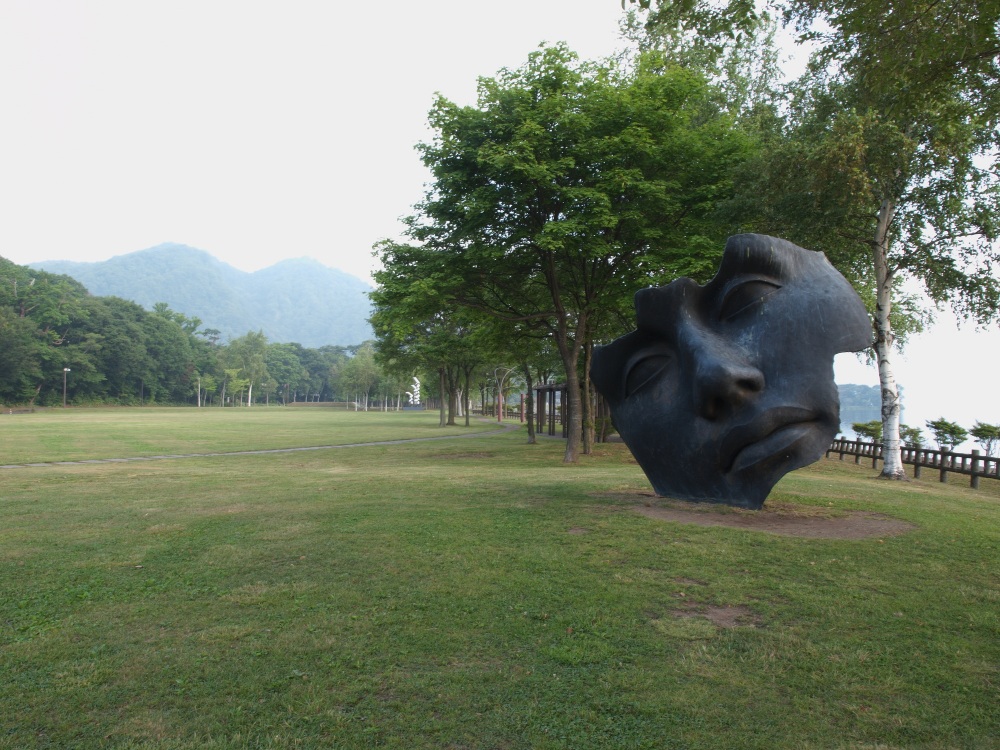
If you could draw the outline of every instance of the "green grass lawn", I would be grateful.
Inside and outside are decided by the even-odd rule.
[[[253,408],[152,408],[46,409],[33,414],[0,415],[0,464],[84,460],[88,459],[275,449],[294,447],[337,445],[467,433],[465,426],[439,428],[436,412],[361,412],[337,411],[320,407],[279,408],[257,407]],[[478,422],[474,431],[495,429],[496,425]]]
[[[654,499],[623,445],[604,445],[576,466],[564,466],[558,439],[528,447],[517,431],[454,440],[294,453],[0,470],[0,748],[995,748],[1000,740],[1000,488],[985,479],[981,491],[934,482],[884,483],[863,467],[827,459],[783,479],[767,504],[785,511],[829,517],[864,509],[907,521],[914,529],[900,536],[851,540],[796,538],[753,530],[657,521],[634,511]],[[324,410],[135,410],[54,411],[0,418],[1,463],[104,457],[334,444],[442,434],[432,413],[357,414]],[[722,611],[737,614],[730,628],[701,615]]]

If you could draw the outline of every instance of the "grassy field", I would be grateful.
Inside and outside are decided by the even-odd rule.
[[[436,414],[422,413],[422,419],[409,419],[413,412],[369,412],[365,413],[337,412],[321,407],[277,408],[258,407],[249,409],[193,408],[157,408],[45,409],[33,414],[0,415],[0,464],[81,460],[105,458],[245,451],[348,444],[468,433],[464,426],[439,428]],[[495,428],[494,424],[478,423],[475,432]]]
[[[658,520],[635,512],[658,502],[622,445],[604,445],[576,466],[564,466],[561,440],[528,446],[519,431],[438,441],[292,453],[0,470],[0,748],[871,748],[996,748],[1000,740],[1000,488],[985,480],[981,491],[933,482],[883,483],[868,469],[825,459],[782,480],[763,513],[826,519],[869,510],[913,525],[905,535],[853,539],[819,539]],[[0,463],[289,447],[442,435],[433,413],[359,414],[321,410],[108,410],[0,416]],[[708,508],[705,516],[747,512]]]

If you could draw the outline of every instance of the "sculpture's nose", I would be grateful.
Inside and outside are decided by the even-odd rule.
[[[749,361],[746,355],[739,347],[711,332],[695,326],[686,326],[682,340],[683,347],[689,360],[692,379],[695,412],[703,418],[712,421],[726,418],[759,394],[764,388],[765,382],[763,373]]]

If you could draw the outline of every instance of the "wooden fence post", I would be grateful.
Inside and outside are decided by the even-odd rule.
[[[939,483],[947,483],[948,459],[949,459],[950,449],[946,448],[942,448],[940,452],[940,468]]]
[[[921,475],[921,466],[923,458],[923,451],[919,448],[915,448],[912,454],[914,470],[913,475],[915,479],[919,479]]]
[[[980,455],[980,451],[977,449],[973,449],[972,452],[971,468],[970,487],[974,489],[979,489]]]

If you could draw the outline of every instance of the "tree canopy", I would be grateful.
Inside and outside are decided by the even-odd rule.
[[[747,142],[704,78],[651,52],[630,65],[613,61],[583,62],[563,45],[534,51],[523,67],[480,80],[477,106],[461,107],[439,96],[429,116],[435,139],[419,148],[434,178],[426,197],[408,223],[408,232],[417,247],[383,256],[385,279],[409,279],[432,295],[503,321],[549,334],[560,354],[569,391],[571,422],[565,460],[577,460],[588,401],[581,398],[581,372],[587,372],[586,354],[599,331],[622,332],[622,319],[631,318],[631,298],[636,289],[683,274],[705,279],[712,273],[727,231],[712,217],[720,200],[729,193],[731,167],[745,157]]]

